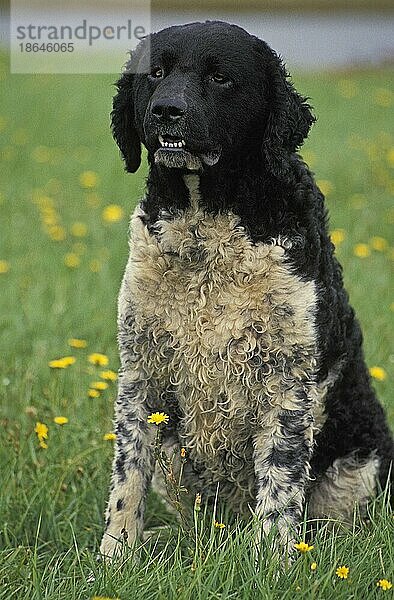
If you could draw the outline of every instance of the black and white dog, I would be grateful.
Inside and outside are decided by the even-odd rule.
[[[393,455],[393,442],[381,407],[374,395],[363,356],[361,331],[343,286],[341,270],[328,235],[324,199],[307,167],[296,154],[315,119],[306,100],[295,91],[278,56],[262,41],[236,26],[216,21],[168,28],[151,36],[139,45],[117,86],[112,115],[113,133],[129,172],[139,169],[142,142],[147,149],[150,168],[146,195],[132,215],[130,253],[120,293],[118,322],[121,364],[115,422],[117,435],[111,489],[101,553],[110,557],[117,553],[123,539],[131,546],[142,532],[145,501],[152,477],[157,489],[164,489],[155,468],[153,450],[156,428],[146,422],[149,414],[161,410],[171,417],[163,430],[163,445],[168,451],[188,449],[183,482],[191,494],[201,492],[204,501],[215,495],[219,483],[219,496],[238,513],[261,516],[263,533],[277,525],[279,539],[288,544],[307,500],[309,515],[349,518],[356,502],[362,507],[387,480]]]

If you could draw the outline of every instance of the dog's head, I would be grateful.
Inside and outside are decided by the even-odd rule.
[[[221,22],[207,22],[170,27],[152,35],[138,46],[117,85],[118,92],[114,99],[112,117],[113,134],[123,156],[127,171],[134,172],[138,169],[141,158],[141,142],[146,146],[150,159],[166,167],[190,170],[199,170],[250,156],[262,156],[269,170],[278,178],[286,175],[291,153],[300,147],[314,120],[310,108],[289,82],[282,61],[268,45],[239,27]]]

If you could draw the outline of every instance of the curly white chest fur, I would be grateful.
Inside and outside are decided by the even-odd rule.
[[[194,207],[171,219],[158,222],[155,236],[148,231],[139,206],[131,221],[130,254],[119,302],[119,314],[131,302],[137,332],[149,331],[157,343],[149,359],[149,368],[164,388],[170,385],[175,387],[183,417],[180,432],[183,442],[195,460],[203,460],[214,479],[231,479],[241,484],[240,478],[248,454],[252,452],[252,440],[255,423],[274,419],[278,410],[295,410],[299,401],[288,392],[295,380],[306,387],[312,381],[316,355],[314,326],[315,290],[314,283],[301,281],[284,259],[285,250],[278,245],[254,244],[249,240],[237,217],[230,213],[211,216]],[[251,473],[245,474],[249,487]]]

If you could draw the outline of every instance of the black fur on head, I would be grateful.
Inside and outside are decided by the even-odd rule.
[[[266,72],[266,104],[268,112],[262,146],[263,155],[271,172],[280,179],[287,178],[290,165],[290,155],[299,149],[307,136],[311,126],[316,120],[311,111],[311,106],[307,103],[307,99],[300,95],[288,79],[288,75],[280,58],[265,42],[255,38],[257,52],[261,55],[262,65]]]
[[[113,109],[111,115],[111,127],[114,138],[120,150],[125,163],[125,168],[127,172],[134,173],[139,168],[141,160],[141,142],[136,127],[134,112],[133,83],[134,74],[130,72],[125,72],[116,84],[118,91],[113,100]]]
[[[167,168],[178,168],[203,171],[214,167],[225,170],[249,161],[264,163],[262,167],[277,179],[287,181],[291,176],[291,156],[301,145],[315,119],[305,98],[298,94],[289,80],[280,58],[267,44],[238,27],[220,22],[206,22],[172,27],[151,35],[138,46],[117,84],[117,93],[113,101],[112,130],[128,172],[136,172],[141,162],[141,142],[147,147],[149,163],[159,163]],[[176,111],[182,107],[178,117],[171,116],[171,111]]]

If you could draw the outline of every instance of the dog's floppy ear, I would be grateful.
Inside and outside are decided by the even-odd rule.
[[[290,157],[302,144],[316,118],[312,115],[310,106],[305,98],[298,94],[292,84],[288,79],[288,75],[280,58],[266,43],[257,39],[257,49],[263,59],[263,67],[266,73],[266,89],[264,90],[266,110],[266,124],[263,136],[262,149],[263,155],[270,170],[275,176],[281,179],[287,179],[290,173]]]
[[[111,113],[111,127],[114,138],[120,150],[125,163],[125,168],[127,172],[134,173],[139,168],[141,160],[141,144],[135,124],[134,112],[133,81],[134,74],[126,71],[121,77],[116,84],[118,91],[113,100],[113,109]]]

